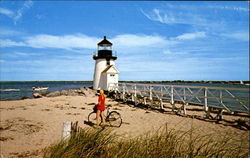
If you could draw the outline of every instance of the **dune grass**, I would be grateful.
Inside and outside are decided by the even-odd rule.
[[[186,132],[177,131],[173,130],[161,129],[155,132],[150,132],[135,138],[125,139],[117,135],[109,129],[95,129],[85,128],[76,134],[72,135],[71,138],[52,145],[45,151],[44,158],[86,158],[84,157],[94,158],[98,157],[103,158],[206,158],[220,158],[224,157],[229,158],[245,158],[249,156],[248,145],[248,140],[240,139],[242,140],[234,140],[231,136],[227,135],[218,134],[200,135],[194,134],[195,130],[191,130]]]

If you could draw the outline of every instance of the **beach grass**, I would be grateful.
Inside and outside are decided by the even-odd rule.
[[[63,140],[58,143],[52,145],[45,150],[44,158],[72,158],[85,157],[94,158],[98,157],[105,158],[130,158],[134,157],[151,158],[216,158],[220,158],[224,157],[229,158],[244,158],[249,156],[248,141],[243,138],[240,140],[234,140],[231,135],[223,134],[210,134],[202,135],[196,133],[195,128],[185,132],[165,129],[160,129],[155,132],[149,132],[137,137],[129,138],[124,138],[116,134],[110,129],[96,129],[84,128],[77,133],[72,135],[68,140]]]

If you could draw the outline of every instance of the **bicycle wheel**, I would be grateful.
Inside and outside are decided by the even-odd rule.
[[[96,113],[95,112],[91,112],[88,116],[88,122],[94,125],[95,123],[96,125]]]
[[[110,126],[115,127],[120,127],[122,123],[122,121],[121,117],[119,113],[115,111],[111,111],[113,112],[110,112],[107,118],[108,123],[109,121]]]

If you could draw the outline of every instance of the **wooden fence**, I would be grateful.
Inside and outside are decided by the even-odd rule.
[[[207,118],[213,118],[211,115],[211,109],[218,109],[218,112],[216,116],[217,119],[221,119],[223,111],[227,111],[232,113],[236,112],[247,113],[249,114],[249,88],[244,88],[222,87],[200,86],[178,85],[149,84],[120,83],[115,85],[110,86],[109,89],[115,93],[116,99],[121,99],[124,101],[132,101],[136,105],[140,104],[158,105],[159,109],[164,109],[164,103],[170,103],[172,107],[172,111],[182,112],[186,115],[186,106],[193,104],[203,106],[204,111]],[[176,107],[176,103],[182,104],[183,105],[179,108]]]

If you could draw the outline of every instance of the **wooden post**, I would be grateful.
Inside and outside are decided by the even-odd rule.
[[[152,86],[150,86],[150,88],[149,91],[150,89],[149,99],[152,100]]]
[[[174,100],[174,89],[172,85],[171,87],[171,101],[170,102],[172,106],[172,111],[176,110],[175,109]]]
[[[71,125],[71,135],[73,135],[77,133],[78,131],[78,121],[77,121]]]
[[[211,114],[211,107],[208,107],[208,110],[206,112],[206,118],[211,119],[209,118],[213,119],[213,118]]]
[[[160,100],[160,108],[163,109],[163,103],[161,97]]]
[[[131,86],[131,92],[130,90],[131,95],[131,99],[133,103],[135,101],[134,92],[134,85]]]
[[[64,121],[63,124],[63,128],[62,137],[64,140],[70,137],[71,129],[71,125],[73,124],[69,121]]]
[[[186,106],[189,104],[185,102],[183,105],[183,112],[185,116],[186,114]]]
[[[188,103],[186,103],[186,93],[185,88],[184,86],[183,93],[183,101],[184,99],[183,108],[183,112],[185,116],[186,114],[186,105],[188,105]]]
[[[144,105],[147,105],[147,101],[146,103],[147,98],[146,97],[142,98],[144,99]]]
[[[137,104],[137,88],[135,83],[134,88],[134,102],[136,106]]]
[[[222,90],[220,90],[220,104],[223,104],[223,99],[222,96],[223,98],[222,94]]]
[[[204,109],[206,114],[206,118],[209,118],[210,116],[210,109],[208,108],[207,101],[208,97],[207,99],[207,87],[205,87],[204,96]]]
[[[209,88],[205,87],[204,96],[204,108],[206,115],[205,117],[208,118],[210,117],[210,108],[208,108],[208,98],[207,93],[208,89]]]
[[[222,115],[224,110],[222,109],[220,109],[216,117],[217,120],[222,120]],[[223,97],[222,90],[220,90],[220,103],[223,104]]]
[[[208,90],[206,86],[205,88],[204,95],[204,101],[205,105],[204,103],[205,107],[204,106],[206,113],[208,110],[208,103],[207,90]]]
[[[161,85],[160,90],[160,108],[163,109],[163,100],[162,102],[163,94],[163,90]]]
[[[123,101],[125,101],[125,85],[123,83],[123,87],[122,96]]]
[[[216,119],[219,121],[222,120],[222,115],[224,111],[223,109],[220,109],[215,118]]]
[[[131,98],[132,102],[135,102],[135,93],[134,95],[135,89],[134,91],[135,87],[134,85],[130,88],[132,88],[131,91]]]
[[[186,103],[186,93],[185,88],[184,86],[183,93],[183,98]]]
[[[150,86],[150,96],[149,97],[151,106],[150,104],[151,107],[153,104],[153,93],[152,92],[153,88],[154,87]]]
[[[162,85],[160,90],[161,94],[161,99],[163,96],[163,92]]]
[[[173,106],[174,102],[174,93],[173,86],[171,86],[171,103]]]

